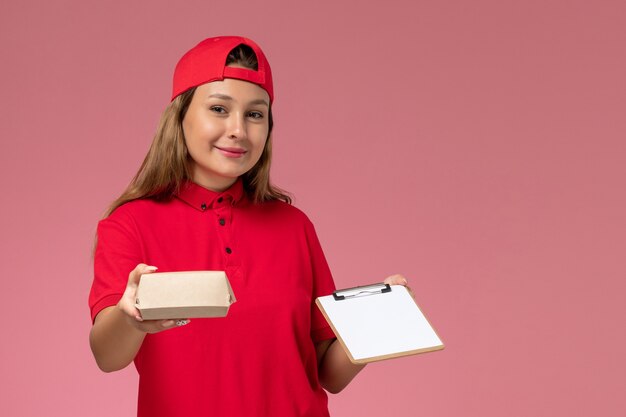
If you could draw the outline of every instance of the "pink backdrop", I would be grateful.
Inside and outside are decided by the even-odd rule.
[[[510,0],[365,2],[360,0],[303,2],[117,1],[4,1],[0,7],[2,181],[1,238],[2,341],[0,345],[0,415],[129,416],[135,411],[137,378],[133,367],[110,375],[98,371],[86,342],[90,326],[86,299],[91,280],[90,249],[97,220],[138,169],[168,97],[174,63],[185,50],[208,35],[241,34],[258,40],[273,65],[276,87],[274,181],[296,194],[296,204],[307,212],[316,225],[339,287],[374,282],[399,271],[409,277],[417,298],[446,343],[444,351],[370,365],[344,392],[330,398],[333,416],[626,416],[626,349],[624,255],[626,251],[626,82],[626,8],[623,1],[514,1]]]

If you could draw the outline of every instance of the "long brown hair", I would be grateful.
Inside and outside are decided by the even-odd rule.
[[[122,195],[114,201],[105,213],[104,217],[108,217],[116,208],[130,201],[145,198],[162,201],[171,199],[180,189],[184,182],[192,179],[190,168],[190,157],[185,143],[182,123],[196,88],[192,88],[176,97],[166,108],[161,118],[151,146],[140,168]],[[269,178],[272,148],[271,133],[273,125],[271,107],[268,113],[269,132],[267,140],[259,161],[249,171],[242,175],[244,189],[249,198],[256,203],[275,200],[291,203],[291,197],[287,192],[271,184]],[[256,56],[251,48],[245,45],[238,45],[229,54],[225,65],[237,65],[253,70],[259,70]]]

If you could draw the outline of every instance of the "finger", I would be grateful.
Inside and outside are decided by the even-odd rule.
[[[135,323],[136,327],[145,332],[150,333],[156,333],[167,330],[175,328],[184,326],[190,323],[190,319],[179,319],[175,320],[171,319],[165,320],[148,320],[142,323]]]
[[[136,308],[135,303],[135,292],[132,288],[128,288],[125,292],[120,301],[118,305],[123,312],[127,315],[131,317],[135,320],[140,322],[144,320],[143,319],[140,311]]]
[[[401,285],[405,286],[408,284],[408,280],[402,275],[399,274],[395,274],[386,278],[384,281],[385,284],[394,285]]]
[[[140,263],[133,270],[129,275],[128,285],[131,286],[136,287],[139,283],[141,275],[150,273],[155,271],[158,269],[156,266],[152,266]]]
[[[182,327],[192,322],[188,319],[167,319],[165,320],[146,320],[140,325],[148,327],[155,331],[159,331],[169,329],[176,327]]]
[[[151,266],[141,263],[140,263],[130,273],[126,289],[122,297],[121,302],[124,312],[138,321],[143,321],[140,311],[136,308],[135,303],[136,294],[139,282],[142,275],[154,272],[158,269],[156,266]]]
[[[141,313],[134,305],[131,310],[131,314],[134,319],[138,322],[142,322],[144,321],[141,315]]]
[[[170,320],[164,320],[161,322],[161,326],[165,328],[176,327],[181,327],[186,325],[190,323],[191,320],[187,319],[178,319],[174,320],[172,319]]]
[[[136,294],[141,275],[153,272],[157,270],[157,266],[150,266],[140,262],[129,274],[128,283],[123,295],[119,303],[120,307],[125,314],[131,317],[136,321],[139,322],[143,321],[140,311],[135,307],[136,298]]]
[[[127,300],[125,295],[120,301],[118,305],[122,312],[133,319],[134,321],[142,323],[143,319],[139,310],[133,304],[134,300],[131,299]]]

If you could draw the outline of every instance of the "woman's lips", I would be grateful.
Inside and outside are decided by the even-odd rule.
[[[231,158],[239,158],[243,156],[246,152],[246,150],[240,148],[224,147],[215,147],[225,156]]]

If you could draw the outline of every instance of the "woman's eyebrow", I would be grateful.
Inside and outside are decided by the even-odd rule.
[[[257,99],[255,100],[254,100],[249,103],[250,105],[254,105],[259,104],[264,105],[269,108],[269,104],[266,100],[262,99]]]
[[[209,94],[208,98],[216,98],[226,100],[233,100],[232,97],[224,94],[215,93],[210,95]]]
[[[209,94],[208,98],[216,98],[229,101],[233,101],[232,97],[228,95],[217,93],[215,93],[210,95]],[[269,104],[266,100],[262,99],[255,99],[257,100],[253,100],[248,103],[250,105],[255,105],[259,104],[267,106],[269,109]]]

